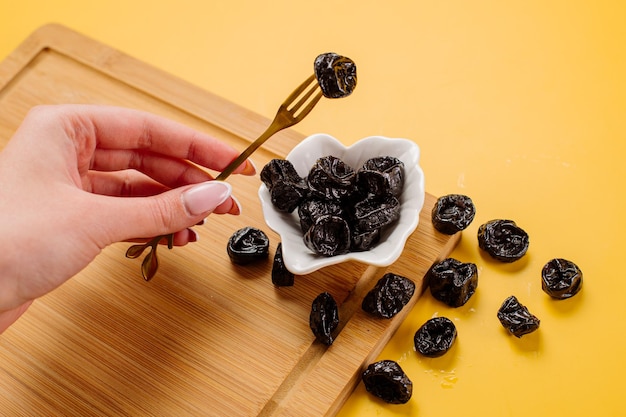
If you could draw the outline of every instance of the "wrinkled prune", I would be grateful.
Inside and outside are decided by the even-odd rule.
[[[369,231],[361,231],[357,228],[353,226],[351,233],[351,246],[350,250],[356,252],[363,251],[367,251],[380,241],[380,228]]]
[[[308,185],[305,179],[300,177],[290,161],[282,159],[274,159],[265,165],[261,172],[260,177],[270,193],[272,203],[279,211],[288,212],[292,212],[308,195]]]
[[[298,213],[301,229],[303,233],[306,233],[315,222],[316,219],[324,215],[332,215],[341,217],[345,217],[345,212],[341,205],[336,202],[332,201],[310,198],[301,202],[298,208]]]
[[[497,316],[501,323],[510,333],[519,338],[538,329],[541,321],[535,316],[529,312],[528,308],[521,304],[515,296],[509,296],[503,303],[497,313]]]
[[[284,263],[282,249],[282,242],[280,242],[277,247],[274,258],[273,263],[272,271],[271,273],[272,283],[277,286],[293,286],[294,284],[295,278],[294,274],[289,271],[286,267]]]
[[[340,159],[334,156],[329,155],[318,159],[311,169],[307,177],[308,186],[314,196],[326,200],[345,201],[351,196],[354,191],[356,174],[352,167],[346,164]]]
[[[357,203],[354,208],[355,212],[354,214],[356,223],[356,227],[363,231],[369,231],[384,227],[394,222],[399,218],[400,210],[400,202],[395,196],[387,196],[386,198],[380,199],[373,197],[367,198]]]
[[[351,94],[356,86],[357,82],[356,65],[350,58],[329,52],[317,56],[314,62],[314,72],[323,93],[327,98],[340,98],[345,97]]]
[[[318,341],[326,345],[331,345],[334,340],[333,333],[339,324],[338,309],[336,302],[332,296],[328,292],[323,292],[316,297],[312,304],[309,321],[310,328]]]
[[[404,182],[404,164],[398,158],[387,156],[383,157],[377,157],[367,160],[357,172],[357,185],[360,191],[366,194],[373,194],[374,196],[381,197],[390,194],[397,197],[402,193]]]
[[[581,290],[583,279],[583,274],[579,267],[574,262],[560,258],[555,258],[546,263],[543,268],[541,273],[542,277],[542,290],[552,297],[558,299],[564,299],[569,298],[577,294]]]
[[[441,356],[447,352],[451,347],[456,339],[457,333],[456,327],[452,321],[445,317],[436,317],[428,320],[416,331],[414,338],[414,344],[416,351],[425,356],[433,358]]]
[[[404,404],[408,402],[412,395],[412,382],[405,373],[397,362],[390,360],[382,360],[369,365],[362,375],[362,380],[367,391],[386,402],[392,404]]]
[[[529,246],[529,236],[522,228],[518,227],[514,221],[510,220],[492,220],[479,227],[478,234],[478,239],[479,247],[485,251],[495,259],[504,262],[513,262],[519,259],[525,255]]]
[[[318,254],[326,256],[333,256],[349,252],[351,244],[351,233],[347,222],[342,217],[330,215],[325,215],[317,218],[314,223],[304,235],[304,242],[307,248]]]
[[[267,258],[269,254],[269,238],[262,230],[252,227],[245,227],[236,231],[229,239],[227,247],[227,252],[232,262],[238,264],[246,264],[261,259]]]
[[[465,195],[457,194],[450,194],[438,198],[432,210],[431,217],[435,229],[444,234],[452,235],[467,228],[473,220],[476,212],[475,207],[471,199]]]
[[[372,290],[367,293],[362,302],[362,309],[369,313],[382,318],[393,318],[407,304],[413,295],[415,290],[415,286],[414,282],[407,278],[391,273],[386,273],[377,283]]]
[[[472,263],[464,263],[453,258],[448,258],[433,265],[427,274],[428,285],[433,297],[443,302],[452,307],[458,307],[464,305],[474,293],[478,284],[478,273],[476,265]]]

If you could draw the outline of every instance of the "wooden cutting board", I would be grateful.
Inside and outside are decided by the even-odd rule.
[[[414,295],[409,306],[392,320],[373,319],[359,308],[363,296],[386,271],[410,277],[421,289],[422,277],[433,262],[448,255],[460,238],[445,236],[434,231],[429,216],[436,197],[428,194],[417,231],[412,235],[401,258],[388,269],[349,263],[331,267],[297,278],[294,287],[276,288],[271,284],[270,271],[278,237],[264,224],[257,195],[259,178],[229,178],[244,209],[242,216],[213,216],[199,229],[200,243],[162,252],[159,274],[148,284],[140,277],[140,261],[125,259],[126,243],[108,247],[89,267],[56,291],[36,301],[26,315],[0,337],[0,411],[9,415],[113,415],[318,416],[335,414],[359,382],[362,368],[374,360],[419,297]],[[93,103],[133,107],[164,115],[209,133],[241,149],[268,127],[267,119],[63,27],[53,24],[37,30],[0,65],[0,149],[6,144],[29,109],[36,104]],[[270,260],[255,265],[235,267],[226,255],[226,241],[235,230],[250,225],[264,229],[271,239]],[[341,331],[331,348],[316,343],[307,324],[312,300],[322,291],[329,291],[340,304]],[[253,156],[259,168],[275,157],[284,157],[303,136],[290,129],[279,134]],[[286,96],[292,86],[284,86]]]

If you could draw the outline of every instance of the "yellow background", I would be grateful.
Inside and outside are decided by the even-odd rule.
[[[623,240],[626,229],[624,211],[626,79],[626,1],[595,0],[353,1],[176,0],[172,1],[0,0],[0,60],[38,27],[49,22],[58,22],[271,118],[287,93],[311,73],[312,59],[320,52],[335,51],[356,60],[360,85],[349,99],[323,102],[297,129],[303,133],[328,132],[348,144],[371,134],[409,138],[420,144],[427,191],[432,194],[465,193],[473,199],[478,211],[474,222],[465,232],[453,257],[479,265],[479,289],[467,305],[453,310],[425,294],[380,356],[398,361],[414,382],[414,396],[407,406],[387,405],[368,395],[361,384],[341,411],[340,416],[531,416],[621,416],[624,404],[626,256]],[[479,225],[494,218],[512,218],[529,233],[531,244],[526,258],[507,266],[484,257],[477,247],[476,234]],[[574,260],[584,272],[584,290],[571,300],[553,301],[541,291],[540,270],[554,256]],[[428,317],[444,315],[455,321],[460,337],[449,354],[437,359],[420,358],[413,349],[413,333]],[[495,317],[502,300],[513,293],[542,321],[540,330],[519,340],[506,334]]]

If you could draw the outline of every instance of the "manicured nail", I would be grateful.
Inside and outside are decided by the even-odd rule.
[[[241,172],[242,175],[252,176],[253,175],[257,172],[256,167],[254,163],[251,159],[247,159],[245,163],[245,165],[242,171]]]
[[[190,243],[197,242],[199,239],[199,235],[194,229],[188,228],[189,235],[188,239]]]
[[[235,215],[240,215],[241,213],[241,206],[237,198],[231,195],[231,198],[233,202],[233,204],[231,208],[228,212],[228,214]]]
[[[218,206],[224,202],[231,195],[232,191],[230,184],[220,181],[208,181],[194,186],[183,193],[182,196],[183,203],[188,212],[193,216],[196,216],[205,213],[211,212]]]

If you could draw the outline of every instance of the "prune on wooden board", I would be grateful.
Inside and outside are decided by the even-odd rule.
[[[273,159],[264,166],[259,177],[266,186],[270,194],[273,205],[280,211],[287,212],[291,212],[297,208],[300,203],[308,196],[309,189],[306,180],[298,174],[290,161],[283,159]]]
[[[521,304],[515,296],[509,296],[503,303],[497,312],[497,316],[503,327],[509,331],[510,333],[519,338],[538,329],[541,321],[529,311],[527,307]]]
[[[413,385],[411,381],[397,362],[390,360],[382,360],[377,362],[370,364],[362,374],[362,380],[367,391],[386,402],[392,404],[405,404],[411,399]]]
[[[351,244],[351,232],[348,223],[342,217],[331,215],[325,215],[317,218],[314,223],[304,235],[304,242],[306,247],[318,254],[326,256],[333,256],[343,254],[349,252]]]
[[[362,309],[366,312],[381,318],[391,318],[401,311],[404,306],[409,302],[415,291],[415,283],[409,279],[405,277],[391,273],[386,273],[366,295],[362,302]]]
[[[282,246],[282,242],[280,242],[277,247],[274,258],[273,263],[271,274],[272,283],[277,286],[293,286],[295,279],[295,275],[287,269],[283,259]]]
[[[342,202],[350,198],[354,191],[355,187],[356,174],[354,169],[335,156],[330,155],[318,158],[308,174],[307,179],[308,185],[312,195],[322,199]]]
[[[314,61],[314,72],[323,94],[325,96],[329,98],[341,98],[350,95],[356,87],[357,81],[356,65],[351,59],[332,52],[319,54]]]
[[[394,222],[399,218],[400,212],[400,201],[395,197],[390,195],[382,198],[369,197],[355,204],[354,209],[354,214],[356,227],[363,231],[369,231],[387,226]]]
[[[390,194],[398,198],[402,192],[404,184],[404,165],[402,161],[397,158],[388,156],[369,158],[357,172],[357,186],[361,192],[379,197],[385,196]]]
[[[453,258],[447,258],[434,264],[427,273],[426,277],[432,296],[438,300],[443,302],[452,307],[459,307],[465,304],[474,293],[478,284],[478,275],[477,266],[472,263],[465,263]]]
[[[502,262],[513,262],[518,260],[526,254],[529,246],[529,235],[512,220],[500,219],[496,219],[488,222],[480,226],[478,232],[478,239],[479,247],[488,253],[491,257]]]
[[[249,226],[237,230],[230,238],[227,245],[227,252],[232,262],[238,264],[247,264],[258,260],[267,258],[269,255],[269,238],[262,230]]]
[[[456,339],[457,335],[456,327],[452,321],[445,317],[436,317],[428,320],[417,330],[414,336],[414,344],[416,351],[425,356],[433,358],[442,356],[451,348]]]
[[[318,341],[328,346],[332,344],[334,340],[333,333],[339,324],[338,309],[336,302],[332,296],[332,295],[327,292],[323,292],[316,297],[312,303],[309,321],[310,328]]]
[[[542,290],[555,299],[567,299],[577,294],[581,289],[583,281],[583,274],[579,267],[574,262],[561,258],[554,258],[546,263],[542,269],[541,275],[542,277]]]
[[[432,210],[431,216],[434,227],[440,232],[448,235],[452,235],[467,228],[471,223],[475,216],[476,210],[472,200],[467,196],[460,194],[449,194],[438,198]]]

